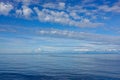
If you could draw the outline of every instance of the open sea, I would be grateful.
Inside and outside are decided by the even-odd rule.
[[[120,54],[84,54],[66,53],[42,53],[38,54],[22,54],[18,55],[14,54],[0,54],[0,80],[120,80]]]

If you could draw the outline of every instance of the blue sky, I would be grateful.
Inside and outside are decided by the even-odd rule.
[[[29,53],[33,52],[37,53],[42,52],[71,52],[92,51],[120,51],[120,0],[33,0],[0,0],[0,53]]]

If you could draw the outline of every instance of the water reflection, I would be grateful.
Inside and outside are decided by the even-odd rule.
[[[63,54],[57,54],[53,53],[55,54],[48,54],[30,55],[0,55],[0,79],[5,80],[10,80],[13,78],[19,80],[51,80],[60,80],[81,80],[79,79],[88,80],[119,80],[120,78],[120,70],[119,65],[120,67],[120,58],[119,60],[120,55],[118,54],[67,54],[69,53]]]

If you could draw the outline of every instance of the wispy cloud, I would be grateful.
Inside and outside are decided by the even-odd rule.
[[[50,35],[55,37],[59,37],[57,36],[62,37],[74,39],[82,40],[91,41],[96,41],[94,42],[98,41],[96,42],[101,42],[105,44],[105,43],[108,44],[115,44],[119,45],[120,43],[119,44],[120,38],[119,36],[115,36],[105,35],[92,33],[80,32],[71,31],[63,30],[58,30],[53,29],[49,30],[40,30],[38,33],[38,34],[43,35],[49,35],[50,37]]]
[[[11,27],[6,25],[6,27],[4,24],[3,28],[1,24],[0,31],[1,32],[7,32],[19,34],[29,35],[30,37],[30,35],[41,36],[53,37],[58,38],[65,38],[77,40],[83,40],[87,41],[100,42],[102,44],[109,44],[120,45],[120,36],[116,36],[101,34],[92,33],[88,32],[80,32],[76,31],[62,30],[50,28],[39,28],[35,27],[31,28],[20,27],[22,26],[18,27],[12,26],[12,29]]]
[[[20,32],[19,30],[15,30],[19,32],[10,32],[9,29],[8,29],[9,33],[14,33],[14,36],[11,37],[6,35],[7,36],[1,36],[0,39],[1,43],[0,44],[2,47],[1,49],[0,47],[0,52],[5,52],[7,50],[9,52],[23,52],[21,51],[28,52],[38,52],[36,53],[45,52],[58,52],[56,51],[63,52],[71,52],[92,51],[119,51],[120,43],[120,38],[118,35],[117,37],[113,36],[103,35],[90,33],[80,32],[69,31],[65,30],[49,29],[35,29],[34,34],[32,30],[31,33],[29,28],[27,29],[23,30]],[[1,32],[0,32],[1,34],[3,33]],[[19,28],[20,29],[23,27]],[[28,31],[29,29],[29,33]],[[10,47],[11,46],[13,47]]]
[[[63,2],[59,2],[57,3],[47,3],[43,4],[43,7],[46,8],[55,9],[60,10],[64,10],[65,8],[65,3]]]
[[[116,4],[112,6],[104,5],[98,7],[100,11],[101,10],[105,12],[115,12],[120,13],[120,5],[116,5]]]

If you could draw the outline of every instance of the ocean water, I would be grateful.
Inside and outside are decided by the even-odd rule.
[[[43,53],[39,54],[24,54],[18,55],[12,54],[0,55],[0,80],[120,80],[120,54],[85,54],[61,53],[63,54],[57,53]]]

